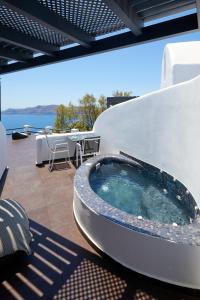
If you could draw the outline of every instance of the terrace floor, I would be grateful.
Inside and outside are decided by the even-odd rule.
[[[200,299],[200,293],[192,290],[180,288],[154,280],[138,274],[123,267],[109,258],[98,253],[91,247],[79,231],[74,220],[72,207],[73,201],[73,179],[75,172],[73,165],[65,169],[49,172],[47,165],[39,168],[35,166],[35,136],[30,136],[27,140],[13,141],[8,137],[8,147],[9,169],[2,182],[0,190],[1,198],[8,198],[17,200],[26,209],[30,219],[31,230],[33,234],[32,255],[28,257],[15,257],[11,260],[0,264],[0,300],[15,299],[19,300],[28,299],[84,299],[88,300],[99,299],[133,299],[137,300],[170,299]]]

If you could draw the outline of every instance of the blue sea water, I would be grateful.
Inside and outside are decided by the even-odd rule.
[[[46,126],[53,126],[54,124],[55,118],[55,114],[43,114],[39,115],[29,114],[2,114],[2,121],[6,129],[11,129],[23,127],[26,124],[30,125],[37,128],[43,128]]]

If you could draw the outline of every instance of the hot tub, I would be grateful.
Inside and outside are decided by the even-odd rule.
[[[126,158],[121,155],[106,155],[93,158],[85,162],[76,172],[74,186],[74,214],[77,222],[84,233],[94,245],[118,262],[127,267],[142,274],[170,283],[191,288],[200,289],[200,232],[199,211],[196,203],[191,194],[183,184],[165,172],[143,162]]]

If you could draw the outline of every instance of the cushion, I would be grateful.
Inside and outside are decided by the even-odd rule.
[[[13,254],[18,251],[22,251],[27,254],[31,254],[31,250],[29,245],[32,239],[32,235],[29,229],[29,221],[25,211],[21,205],[17,201],[8,199],[2,199],[0,202],[0,257],[3,257],[7,255]]]

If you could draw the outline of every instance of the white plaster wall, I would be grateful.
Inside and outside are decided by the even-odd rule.
[[[7,145],[6,132],[4,127],[1,121],[0,123],[0,181],[1,179],[1,178],[7,166]]]
[[[139,159],[164,170],[182,182],[190,191],[200,207],[200,76],[192,80],[157,91],[112,107],[100,115],[94,126],[94,131],[98,133],[101,137],[101,153],[119,153],[119,151],[123,151]]]
[[[164,50],[162,64],[161,84],[161,88],[165,88],[178,83],[189,80],[200,74],[200,41],[190,42],[179,43],[167,44]]]

